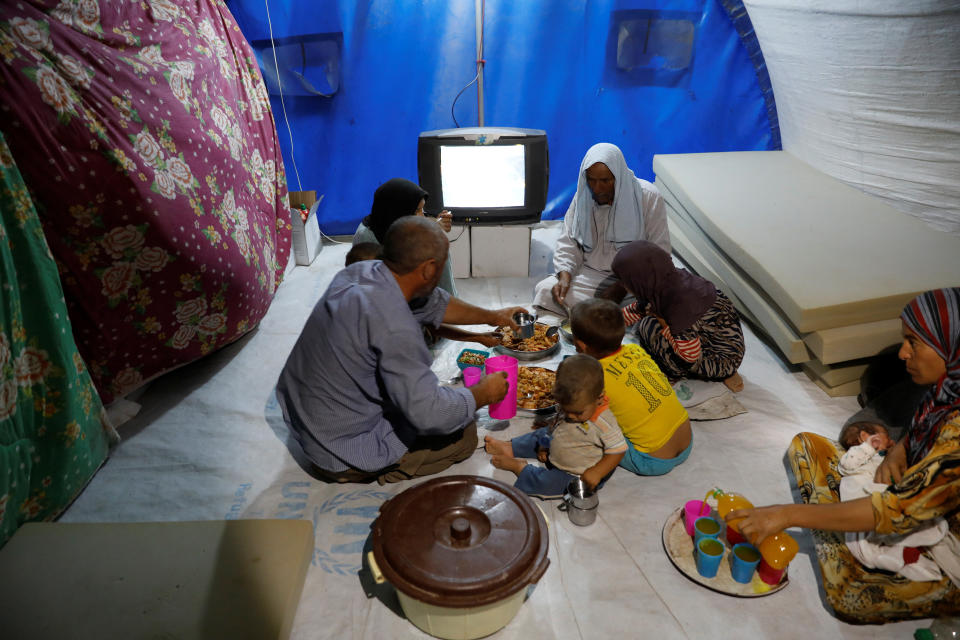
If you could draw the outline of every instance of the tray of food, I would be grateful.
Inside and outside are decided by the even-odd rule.
[[[683,519],[683,509],[681,506],[669,516],[663,527],[662,534],[663,547],[668,557],[675,567],[689,579],[711,590],[728,595],[740,597],[757,597],[769,595],[785,588],[789,582],[786,572],[777,585],[767,584],[755,573],[749,583],[741,584],[732,578],[730,566],[730,546],[724,539],[724,553],[717,575],[712,578],[703,577],[697,570],[692,537],[687,534]]]
[[[501,344],[494,347],[499,353],[510,355],[522,361],[529,361],[538,360],[552,356],[560,349],[558,327],[552,327],[543,323],[535,323],[534,328],[534,334],[531,338],[519,339],[509,327],[500,327],[499,332],[501,336]]]
[[[522,415],[547,416],[556,414],[559,408],[552,395],[552,391],[556,376],[555,371],[542,367],[520,366],[518,370],[517,395],[517,412]]]

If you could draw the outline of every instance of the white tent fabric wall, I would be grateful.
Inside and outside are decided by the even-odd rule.
[[[883,198],[895,207],[921,219],[936,228],[960,234],[960,12],[960,2],[947,0],[814,0],[744,0],[770,75],[777,106],[783,149],[811,165],[866,192]]]

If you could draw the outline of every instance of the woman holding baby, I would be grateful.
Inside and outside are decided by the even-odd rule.
[[[905,436],[890,449],[875,474],[875,481],[890,485],[884,491],[843,503],[837,493],[839,452],[832,442],[813,433],[799,433],[791,444],[788,455],[804,504],[777,505],[730,512],[728,520],[741,517],[740,530],[754,543],[788,527],[813,528],[827,599],[840,617],[851,621],[875,623],[908,618],[928,617],[960,611],[960,506],[960,287],[928,291],[907,304],[901,315],[904,336],[899,355],[914,382],[930,386]],[[837,532],[875,532],[879,534],[908,534],[934,525],[945,520],[949,530],[942,542],[926,551],[945,574],[938,580],[917,583],[887,572],[868,569],[856,561]]]

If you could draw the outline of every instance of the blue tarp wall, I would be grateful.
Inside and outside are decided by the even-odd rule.
[[[580,160],[588,147],[601,140],[619,145],[637,176],[653,181],[652,155],[662,153],[779,149],[774,99],[748,18],[739,0],[487,0],[484,6],[485,124],[547,130],[551,171],[546,219],[562,217],[575,190]],[[417,135],[422,131],[456,126],[450,109],[456,95],[477,74],[474,0],[320,0],[269,0],[269,14],[264,0],[228,0],[228,5],[257,54],[271,97],[290,190],[314,190],[325,196],[319,210],[321,229],[328,234],[351,234],[369,209],[375,187],[394,176],[417,180],[416,155]],[[478,126],[477,92],[473,85],[456,101],[455,116],[460,126]],[[269,25],[278,54],[279,77],[275,70]]]

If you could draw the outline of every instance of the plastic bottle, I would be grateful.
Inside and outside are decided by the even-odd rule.
[[[953,639],[960,639],[960,618],[953,616],[941,617],[934,620],[929,628],[925,628],[917,629],[914,633],[915,640],[930,640]]]
[[[788,533],[782,531],[766,538],[759,544],[759,550],[762,558],[757,570],[760,577],[765,583],[773,585],[779,584],[783,574],[790,562],[798,552],[798,544]]]
[[[299,212],[302,222],[306,223],[309,216],[309,213],[304,203],[300,203],[299,208]]]
[[[717,510],[721,519],[724,519],[727,514],[733,510],[753,507],[751,502],[741,495],[733,493],[723,493],[717,497]],[[748,541],[740,534],[739,527],[740,518],[727,522],[727,530],[726,534],[728,543],[732,546],[738,543]]]

